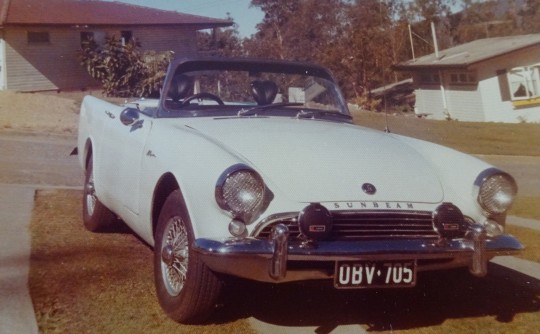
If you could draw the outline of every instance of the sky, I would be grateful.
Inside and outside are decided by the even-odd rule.
[[[230,13],[230,15],[238,26],[238,30],[241,37],[249,37],[257,31],[255,27],[263,18],[263,13],[257,8],[250,8],[251,0],[105,0],[108,1],[117,1],[136,5],[176,11],[191,14],[221,19],[227,18],[227,13]]]

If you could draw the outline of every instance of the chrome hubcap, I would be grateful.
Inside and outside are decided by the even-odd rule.
[[[169,267],[173,265],[174,261],[174,251],[171,245],[167,245],[163,248],[162,253],[162,261]]]
[[[185,283],[187,274],[189,253],[188,234],[184,223],[180,217],[174,217],[169,220],[161,246],[161,267],[162,277],[166,288],[169,294],[176,297],[181,291]]]
[[[94,181],[93,172],[90,176],[88,181],[86,185],[86,201],[87,211],[89,216],[92,216],[94,212],[97,199],[95,192]]]

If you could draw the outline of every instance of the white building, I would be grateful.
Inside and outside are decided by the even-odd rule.
[[[438,57],[433,54],[394,65],[395,70],[408,72],[412,74],[416,97],[415,113],[434,119],[452,119],[462,121],[501,122],[540,122],[540,34],[490,38],[478,40],[438,52]]]

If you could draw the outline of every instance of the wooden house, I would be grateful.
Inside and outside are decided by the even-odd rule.
[[[92,39],[98,43],[102,43],[107,35],[113,35],[125,42],[135,37],[143,50],[172,51],[177,55],[186,55],[196,53],[196,30],[230,26],[234,22],[144,7],[117,2],[109,2],[94,0],[0,0],[0,88],[21,91],[81,89],[97,84],[79,63],[76,54],[83,44]]]
[[[406,71],[412,74],[416,98],[415,112],[419,115],[435,119],[451,119],[463,121],[496,122],[540,122],[540,34],[489,38],[478,40],[395,65],[394,70]]]

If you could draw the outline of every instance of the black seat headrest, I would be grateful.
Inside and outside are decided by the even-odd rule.
[[[264,81],[260,80],[256,80],[251,82],[251,91],[254,98],[258,105],[264,105],[271,104],[274,100],[276,96],[278,91],[278,86],[272,81],[266,80]]]
[[[182,74],[183,75],[178,75],[173,78],[171,82],[171,85],[169,89],[168,96],[174,101],[179,101],[184,99],[192,95],[193,95],[193,85],[194,81],[192,77]]]

